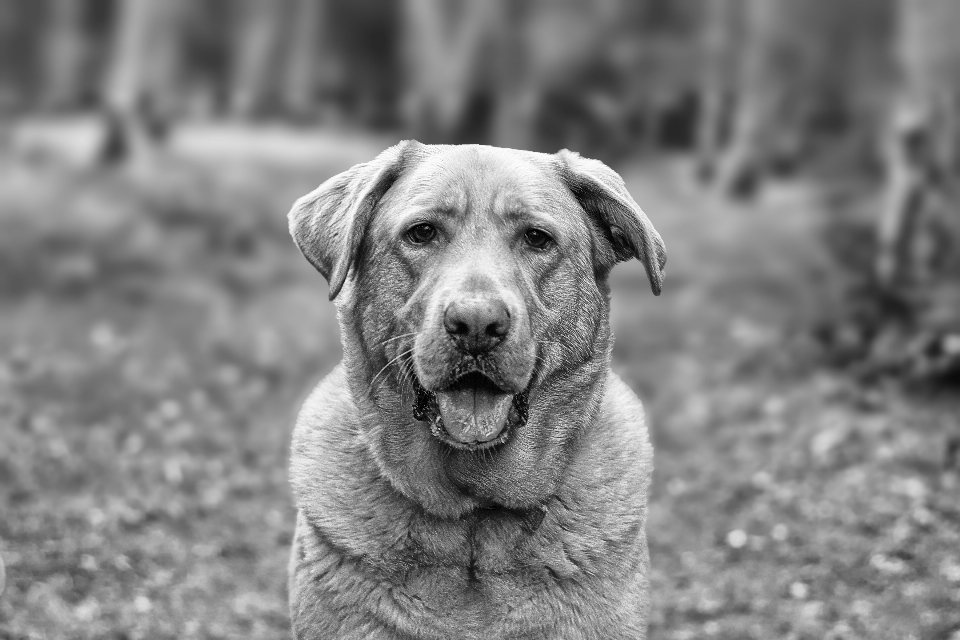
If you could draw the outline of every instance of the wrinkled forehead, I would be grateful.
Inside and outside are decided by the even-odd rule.
[[[527,213],[537,213],[559,218],[575,216],[579,206],[550,163],[549,156],[490,147],[467,146],[448,148],[424,158],[398,180],[393,200],[407,210],[438,211],[461,216],[499,217]]]

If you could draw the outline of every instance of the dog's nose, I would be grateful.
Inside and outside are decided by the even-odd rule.
[[[474,355],[478,355],[490,351],[502,341],[510,330],[510,313],[503,301],[489,298],[471,298],[451,302],[446,309],[444,315],[444,325],[447,332],[461,350]]]

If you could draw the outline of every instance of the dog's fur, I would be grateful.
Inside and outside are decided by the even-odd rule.
[[[304,255],[328,279],[339,313],[345,359],[308,398],[296,424],[290,473],[298,511],[291,563],[290,596],[296,638],[384,639],[557,638],[608,639],[645,637],[648,603],[648,557],[644,527],[652,456],[640,401],[610,370],[611,339],[607,277],[615,263],[635,256],[644,263],[655,294],[662,286],[665,253],[662,241],[617,174],[603,164],[566,151],[551,155],[478,146],[428,146],[406,141],[328,181],[296,203],[290,213],[291,232]],[[436,398],[468,371],[480,372],[514,400],[497,441],[461,444]],[[466,295],[499,301],[510,319],[510,330],[489,353],[464,355],[444,329],[445,308]],[[408,240],[407,230],[424,221],[437,227],[436,239],[420,244]],[[548,232],[554,243],[535,248],[524,239],[530,227]]]

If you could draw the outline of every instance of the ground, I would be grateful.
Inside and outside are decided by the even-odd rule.
[[[285,468],[293,418],[304,395],[341,357],[334,311],[322,278],[304,261],[287,236],[285,214],[290,202],[335,172],[373,156],[382,140],[319,141],[325,153],[256,157],[211,143],[122,170],[98,170],[38,157],[2,160],[0,171],[0,552],[7,563],[7,590],[0,598],[0,638],[289,638],[285,579],[293,515]],[[690,184],[682,160],[621,166],[629,187],[667,241],[669,260],[663,296],[651,296],[639,263],[621,265],[614,273],[615,368],[646,403],[657,457],[648,526],[653,569],[652,638],[959,639],[960,626],[960,470],[946,460],[947,441],[960,433],[960,394],[928,387],[908,389],[894,381],[859,381],[835,367],[809,329],[844,301],[845,279],[821,241],[825,211],[810,186],[778,186],[750,206],[726,204]]]

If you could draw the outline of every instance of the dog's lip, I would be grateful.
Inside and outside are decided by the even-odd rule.
[[[413,414],[417,420],[429,423],[431,434],[438,440],[451,448],[469,451],[489,450],[505,444],[510,438],[515,427],[524,424],[527,418],[528,403],[526,390],[516,393],[505,390],[479,371],[473,371],[459,377],[454,382],[434,391],[425,388],[415,374],[414,379],[416,396]],[[455,390],[483,387],[490,391],[513,396],[507,420],[502,430],[489,439],[471,442],[464,442],[455,438],[447,431],[438,407],[437,394]]]
[[[471,389],[482,389],[492,393],[505,394],[510,394],[511,392],[503,388],[486,375],[479,370],[475,370],[462,375],[448,385],[441,389],[434,391],[434,393],[450,392]]]

